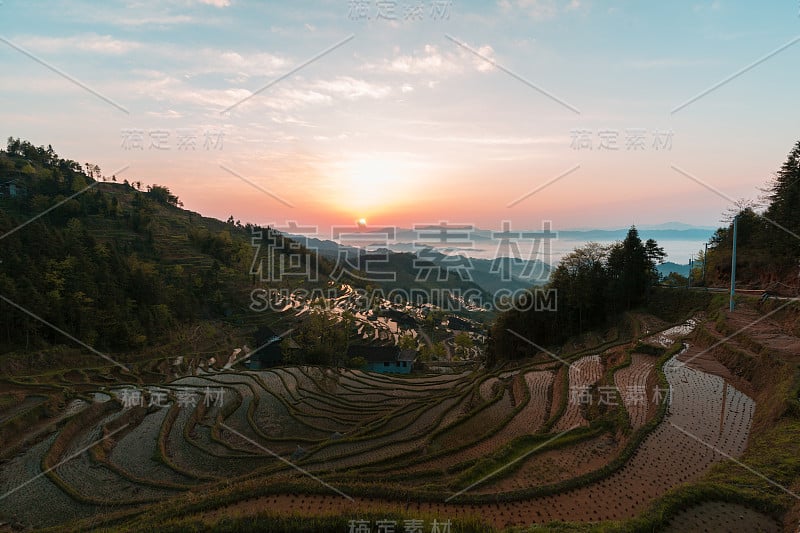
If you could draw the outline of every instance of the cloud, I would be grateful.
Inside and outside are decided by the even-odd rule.
[[[349,100],[355,100],[362,97],[369,97],[375,99],[379,99],[388,96],[391,92],[391,88],[387,86],[383,86],[370,83],[364,80],[356,79],[346,76],[341,76],[329,81],[319,81],[314,84],[315,87],[322,91],[335,95],[341,96]]]
[[[441,50],[436,45],[426,44],[422,50],[416,51],[411,54],[402,54],[396,47],[393,58],[385,59],[379,63],[367,63],[362,66],[362,70],[392,74],[425,75],[433,77],[445,77],[464,73],[467,65],[471,65],[476,70],[480,72],[490,71],[494,68],[491,64],[462,48],[453,46],[454,50]],[[494,52],[490,45],[483,45],[474,49],[488,58],[493,59]]]
[[[498,4],[504,12],[508,12],[518,10],[525,12],[529,16],[538,20],[545,20],[555,17],[558,11],[555,0],[499,0]]]
[[[486,136],[476,137],[454,136],[418,136],[404,136],[407,140],[430,142],[441,142],[457,144],[465,144],[495,146],[525,146],[545,144],[557,144],[565,142],[565,138],[557,136],[539,137],[498,137]]]
[[[568,11],[579,10],[582,6],[582,4],[581,0],[571,0],[564,10]]]
[[[290,115],[275,115],[271,117],[271,121],[277,124],[285,125],[293,125],[306,127],[310,127],[314,128],[316,125],[306,121],[300,119],[294,116]]]
[[[720,0],[712,0],[714,1],[701,3],[693,5],[693,11],[697,12],[708,11],[719,11],[722,6]]]
[[[315,90],[307,89],[284,88],[278,91],[278,95],[274,97],[268,95],[264,95],[265,105],[271,108],[281,110],[286,110],[313,105],[330,104],[333,100],[332,96]]]
[[[110,3],[89,2],[84,0],[72,0],[68,15],[78,19],[82,22],[89,21],[121,27],[132,28],[146,27],[150,28],[165,28],[173,26],[186,24],[201,25],[217,25],[224,23],[221,17],[209,17],[205,10],[206,6],[218,8],[226,8],[232,5],[232,0],[128,0],[124,2],[124,9],[120,9]]]
[[[145,46],[139,42],[116,39],[109,35],[101,35],[90,33],[65,37],[25,36],[17,38],[16,42],[30,50],[42,53],[71,52],[78,50],[107,55],[121,55]]]
[[[179,105],[192,105],[220,110],[253,94],[245,89],[228,88],[224,89],[217,89],[195,88],[188,85],[185,81],[172,76],[162,74],[160,75],[152,75],[147,78],[126,84],[132,90],[140,96],[160,102],[167,102],[172,107]]]
[[[708,65],[707,61],[687,59],[671,58],[655,58],[653,59],[629,60],[624,63],[625,66],[636,69],[676,68]]]
[[[165,111],[148,111],[146,114],[149,116],[160,118],[182,118],[183,116],[182,114],[172,109],[169,109]]]
[[[213,6],[219,8],[228,7],[232,4],[230,0],[196,0],[196,3]]]
[[[254,94],[260,88],[256,86],[248,88],[235,87],[221,88],[197,87],[191,80],[157,72],[146,71],[141,73],[144,78],[131,84],[131,88],[142,97],[160,102],[166,102],[172,107],[180,104],[220,111],[243,100],[248,99],[244,106],[254,106],[284,112],[315,106],[328,106],[341,99],[353,101],[364,98],[380,99],[389,96],[392,91],[390,86],[374,84],[367,81],[346,76],[342,76],[326,80],[289,80],[261,94]],[[301,124],[288,115],[274,120],[276,123]]]
[[[190,15],[183,14],[157,13],[151,13],[140,15],[131,14],[123,16],[113,12],[103,13],[102,12],[88,15],[95,22],[126,27],[139,27],[143,26],[154,27],[165,27],[183,24],[193,24],[210,23],[209,19],[198,19]],[[93,13],[90,8],[87,13]]]
[[[88,33],[62,37],[52,37],[29,35],[16,37],[14,41],[36,53],[61,54],[71,55],[78,51],[106,55],[123,55],[134,51],[146,53],[147,57],[179,64],[189,78],[202,74],[227,74],[231,83],[243,83],[255,76],[272,76],[286,71],[294,62],[285,57],[265,52],[239,52],[227,49],[207,48],[198,49],[156,42],[142,42],[117,39],[109,35]]]
[[[492,70],[495,68],[492,63],[472,54],[473,62],[476,69],[481,72],[487,72]],[[476,51],[482,56],[493,61],[494,61],[494,51],[492,47],[488,45],[480,46]]]
[[[442,74],[459,72],[461,69],[458,63],[454,61],[452,55],[444,54],[434,45],[426,44],[421,52],[409,55],[396,55],[392,59],[384,60],[380,65],[371,65],[367,68],[381,71],[414,75],[421,74]]]
[[[283,69],[288,68],[289,62],[286,58],[263,52],[244,54],[238,52],[214,49],[203,49],[199,51],[190,51],[182,50],[179,54],[185,56],[186,61],[194,59],[195,72],[212,73],[234,73],[238,75],[252,76],[257,75],[269,75],[277,73]]]
[[[586,0],[498,0],[497,4],[504,13],[508,14],[515,11],[519,11],[536,20],[548,20],[554,18],[561,12],[568,12],[589,9]]]

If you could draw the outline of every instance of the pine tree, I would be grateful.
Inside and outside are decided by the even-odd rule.
[[[784,255],[788,254],[800,247],[800,242],[795,235],[800,235],[800,141],[798,141],[777,173],[769,189],[768,197],[770,204],[766,211],[765,215],[773,224],[773,229],[769,230],[774,236],[775,250]],[[774,225],[781,225],[783,229]]]
[[[642,242],[635,226],[631,226],[624,240],[613,246],[609,255],[608,266],[612,278],[610,299],[620,306],[616,310],[628,310],[645,300],[650,281],[651,265],[645,246]]]

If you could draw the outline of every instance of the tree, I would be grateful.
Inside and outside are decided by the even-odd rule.
[[[467,332],[461,332],[454,336],[454,343],[456,347],[457,352],[463,354],[467,353],[468,350],[474,346],[473,340]]]
[[[446,356],[447,350],[443,342],[439,342],[434,344],[431,348],[431,355],[434,360],[443,360]]]
[[[670,272],[663,280],[664,285],[671,287],[688,287],[688,278],[676,272]]]
[[[399,337],[398,342],[398,347],[402,349],[416,349],[417,343],[412,334],[404,334]]]
[[[169,188],[155,184],[147,187],[147,195],[162,204],[176,206],[178,205],[179,201],[178,197],[170,192]]]
[[[366,367],[368,363],[363,357],[354,357],[349,359],[348,364],[349,368],[356,368],[358,369]]]
[[[657,283],[660,277],[660,275],[657,266],[663,263],[667,255],[663,248],[663,247],[658,246],[657,242],[653,239],[648,239],[645,243],[645,251],[647,258],[650,263],[650,272],[651,278],[648,287]]]
[[[308,317],[300,328],[297,337],[297,341],[301,348],[305,357],[305,362],[311,364],[329,365],[333,364],[338,366],[340,354],[345,353],[349,332],[343,329],[335,317],[330,316],[324,309],[313,309],[308,313]]]
[[[653,239],[648,239],[645,243],[645,250],[648,260],[654,265],[662,264],[667,255],[663,248],[658,246],[657,242]]]
[[[589,315],[593,316],[603,313],[605,304],[605,293],[606,279],[605,264],[608,258],[609,248],[590,241],[585,246],[575,249],[570,253],[563,257],[551,276],[550,288],[555,288],[561,299],[560,303],[565,311],[564,316],[570,327],[577,323],[577,329],[580,334],[583,330],[585,317]],[[595,322],[590,318],[589,323]]]
[[[553,346],[587,330],[610,323],[622,312],[648,301],[650,287],[658,281],[656,266],[666,255],[655,241],[642,242],[635,227],[631,227],[623,241],[605,247],[591,242],[564,256],[552,273],[545,289],[556,292],[556,309],[537,309],[535,305],[525,305],[536,297],[530,291],[521,299],[516,308],[499,315],[490,332],[487,353],[487,365],[491,366],[501,361],[531,356],[541,352],[536,346]]]
[[[800,234],[800,183],[800,140],[794,146],[769,187],[768,192],[768,199],[770,203],[765,213],[766,218],[781,227],[771,228],[770,233],[774,234],[773,241],[778,252],[784,255],[793,254],[797,247],[796,237],[791,233]]]
[[[646,249],[639,236],[638,231],[635,226],[631,226],[624,240],[612,246],[608,260],[608,266],[612,280],[609,295],[616,304],[616,310],[626,310],[640,304],[646,299],[648,287],[652,282],[651,273],[654,267],[648,257]]]

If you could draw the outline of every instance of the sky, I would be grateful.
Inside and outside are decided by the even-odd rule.
[[[554,228],[616,228],[674,221],[716,227],[733,200],[758,197],[800,136],[797,94],[800,58],[800,6],[799,2],[564,0],[408,0],[259,2],[242,0],[0,1],[0,134],[52,146],[62,157],[98,164],[106,176],[168,186],[190,210],[218,218],[284,226],[289,220],[324,231],[335,225],[399,226],[445,222],[498,230],[506,220],[515,228],[539,228],[548,219]]]

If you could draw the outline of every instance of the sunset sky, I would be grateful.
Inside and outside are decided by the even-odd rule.
[[[364,218],[370,224],[403,226],[444,220],[498,230],[503,219],[533,229],[546,219],[556,228],[609,228],[674,221],[716,226],[730,198],[755,198],[800,136],[800,109],[797,102],[800,55],[798,2],[521,0],[251,2],[242,0],[78,1],[29,2],[4,0],[0,5],[0,133],[52,145],[61,156],[98,163],[106,175],[127,166],[118,178],[167,185],[189,208],[210,216],[262,223],[294,221],[323,228]],[[717,196],[673,167],[720,191]]]

